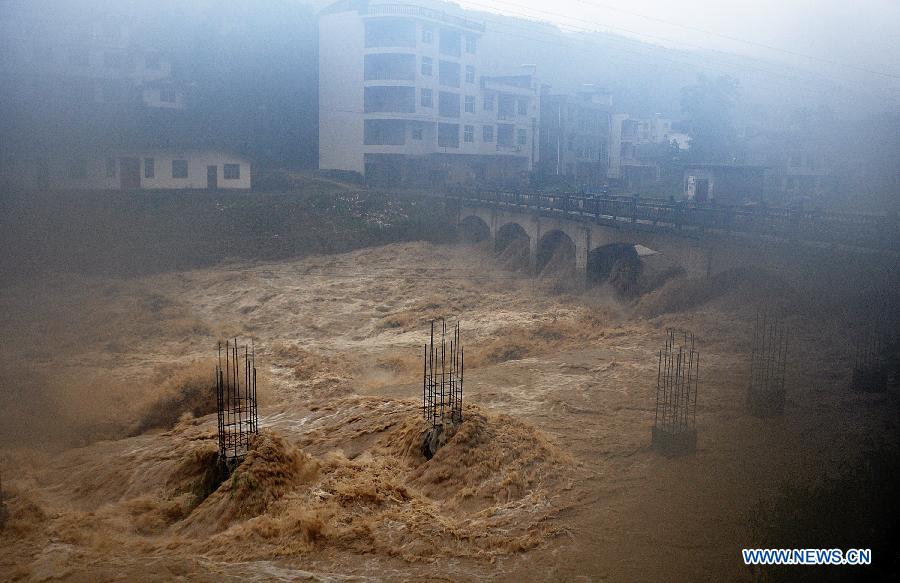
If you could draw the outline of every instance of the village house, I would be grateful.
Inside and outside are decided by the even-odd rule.
[[[172,79],[172,64],[165,52],[136,43],[129,21],[113,10],[99,17],[88,11],[40,14],[22,2],[13,2],[0,25],[0,86],[2,90],[2,130],[5,140],[0,146],[0,182],[6,186],[24,189],[72,190],[85,189],[248,189],[252,186],[249,160],[193,137],[187,140],[164,136],[166,129],[185,125],[182,117],[189,103],[184,90]],[[40,120],[25,127],[14,120]],[[27,39],[16,32],[21,30],[35,31]]]
[[[545,87],[541,97],[540,136],[540,172],[542,181],[546,183],[557,183],[578,188],[597,189],[607,184],[609,167],[610,111],[612,104],[612,94],[597,90],[586,90],[574,95],[550,93],[549,87]]]

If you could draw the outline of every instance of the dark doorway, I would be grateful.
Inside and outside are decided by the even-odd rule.
[[[705,203],[708,201],[709,187],[709,183],[708,179],[697,179],[695,187],[695,194],[694,201],[700,203]]]
[[[124,190],[139,189],[141,184],[140,171],[140,161],[136,158],[123,157],[120,161],[120,188]]]
[[[217,166],[211,165],[207,167],[207,189],[214,190],[218,188],[218,175]]]
[[[402,177],[402,163],[400,160],[384,157],[375,162],[365,162],[365,178],[367,183],[374,186],[389,187],[397,186],[401,183]]]

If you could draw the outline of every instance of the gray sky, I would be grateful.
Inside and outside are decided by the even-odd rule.
[[[534,19],[550,21],[565,28],[605,30],[660,44],[687,48],[696,46],[780,60],[821,70],[833,76],[848,77],[884,88],[900,89],[900,0],[679,0],[496,0],[456,0],[460,5],[477,10],[489,10],[516,16],[531,15]],[[860,69],[876,71],[881,74],[864,74]],[[789,52],[817,57],[811,60]],[[785,51],[773,50],[760,45],[780,48]],[[722,37],[732,37],[748,43]]]

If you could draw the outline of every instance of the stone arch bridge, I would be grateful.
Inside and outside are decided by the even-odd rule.
[[[527,248],[527,266],[533,272],[539,272],[550,256],[561,247],[568,249],[579,284],[606,278],[618,262],[639,270],[649,263],[664,264],[691,277],[706,277],[734,267],[751,265],[797,273],[804,258],[813,262],[847,252],[887,253],[896,258],[900,245],[896,218],[797,212],[782,209],[694,208],[683,205],[640,200],[629,197],[592,197],[568,195],[488,192],[457,196],[458,213],[457,220],[463,236],[473,241],[491,239],[499,252],[514,243]]]

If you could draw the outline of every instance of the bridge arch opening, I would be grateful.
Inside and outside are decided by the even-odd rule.
[[[490,228],[484,220],[479,217],[471,214],[460,221],[458,233],[460,242],[468,244],[478,244],[489,240],[491,236]]]
[[[524,270],[528,268],[530,260],[530,237],[522,226],[517,223],[506,223],[498,230],[495,242],[495,249],[503,266],[509,269],[516,270]]]
[[[571,278],[573,282],[576,274],[576,246],[571,237],[561,230],[551,230],[541,237],[538,245],[536,261],[536,273],[542,277]]]
[[[625,243],[614,243],[593,249],[588,254],[586,273],[588,284],[594,286],[608,284],[620,294],[628,296],[635,295],[638,289],[638,282],[643,266],[639,255],[633,244]]]

